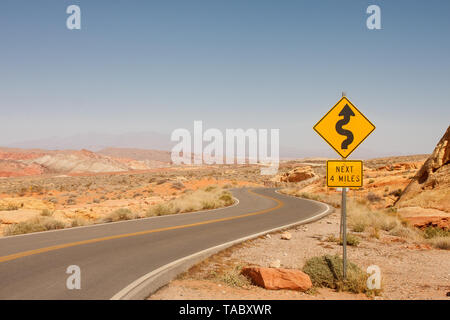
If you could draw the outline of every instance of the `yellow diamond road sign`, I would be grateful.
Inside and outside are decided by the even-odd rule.
[[[314,127],[314,130],[344,159],[348,157],[366,138],[375,128],[375,126],[344,96],[339,101]]]

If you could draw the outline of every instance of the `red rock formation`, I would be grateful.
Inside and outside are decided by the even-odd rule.
[[[250,278],[254,284],[270,290],[288,289],[291,290],[306,291],[312,287],[312,283],[309,276],[301,271],[292,269],[273,268],[251,267],[246,267],[242,269],[242,274]]]

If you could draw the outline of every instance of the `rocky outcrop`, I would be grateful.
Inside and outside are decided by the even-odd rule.
[[[20,161],[14,160],[6,160],[0,159],[0,177],[15,177],[35,175],[40,175],[46,173],[46,168],[38,164],[32,163],[27,164]]]
[[[306,166],[302,167],[298,167],[285,173],[280,176],[278,176],[278,181],[283,182],[299,182],[307,180],[311,178],[316,177],[316,175],[312,169],[311,166]]]
[[[377,168],[378,171],[400,171],[413,170],[418,168],[419,164],[419,162],[412,162],[408,163],[399,163],[391,164]]]
[[[437,209],[450,212],[450,125],[444,135],[438,143],[433,152],[403,192],[396,203],[396,206],[401,207],[417,206]]]
[[[124,158],[115,158],[93,152],[85,149],[79,150],[46,150],[34,149],[28,150],[24,149],[0,148],[0,177],[14,177],[21,176],[38,175],[46,173],[60,173],[64,174],[71,173],[91,173],[114,172],[121,172],[133,170],[147,170],[152,168],[161,166],[159,163],[156,165],[148,160],[143,161]]]
[[[306,274],[299,270],[292,269],[274,268],[252,267],[246,267],[242,269],[242,274],[250,278],[254,284],[269,290],[277,290],[284,289],[302,291],[306,291],[312,287],[312,283],[310,277]]]

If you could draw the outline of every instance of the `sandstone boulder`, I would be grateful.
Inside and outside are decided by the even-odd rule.
[[[270,268],[280,268],[281,264],[281,261],[278,259],[276,259],[272,261],[269,265]]]
[[[284,289],[302,291],[306,291],[312,287],[312,283],[310,277],[306,274],[299,270],[278,268],[247,267],[242,269],[242,274],[250,278],[254,284],[270,290],[277,290]]]
[[[302,167],[298,167],[285,173],[279,177],[279,181],[282,182],[299,182],[315,177],[316,175],[310,166],[306,166]]]
[[[287,232],[283,232],[281,235],[281,239],[286,240],[290,240],[292,238],[292,234],[291,233],[286,231]]]

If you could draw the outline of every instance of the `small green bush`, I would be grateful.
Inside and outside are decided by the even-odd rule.
[[[358,246],[360,244],[360,240],[355,236],[351,234],[347,233],[346,240],[347,245],[354,246]],[[340,245],[344,244],[343,243],[343,239],[339,240]]]
[[[360,222],[356,222],[352,227],[352,230],[355,232],[359,232],[357,233],[363,232],[365,231],[366,225],[364,223]]]
[[[325,287],[337,290],[338,291],[347,291],[355,293],[366,293],[367,291],[366,281],[368,276],[355,264],[347,260],[347,279],[343,281],[343,261],[341,257],[337,255],[334,256],[328,255],[318,257],[314,257],[306,261],[302,271],[310,276],[312,282],[315,287]]]
[[[207,192],[210,192],[216,189],[216,186],[209,186],[205,188],[206,193]]]
[[[229,286],[234,287],[240,287],[247,286],[251,284],[251,281],[245,276],[241,273],[242,269],[242,265],[237,265],[232,268],[232,269],[222,273],[217,274],[219,273],[214,272],[210,274],[212,278],[224,283]]]
[[[423,230],[423,235],[425,239],[430,239],[438,237],[450,237],[450,230],[437,227],[429,226]]]

